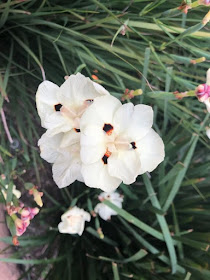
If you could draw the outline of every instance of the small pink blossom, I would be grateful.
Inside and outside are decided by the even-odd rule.
[[[198,99],[199,99],[199,101],[203,102],[209,98],[210,96],[210,85],[204,84],[202,84],[198,86],[196,90],[196,94]]]
[[[15,220],[16,231],[16,235],[19,236],[21,236],[26,230],[30,223],[29,221],[22,221],[21,219],[17,218]]]
[[[37,207],[35,208],[25,207],[27,208],[23,208],[21,212],[21,220],[24,221],[29,221],[33,219],[35,215],[37,215],[39,213],[39,209]]]
[[[209,6],[210,4],[210,0],[199,0],[199,4],[202,5],[204,5]]]

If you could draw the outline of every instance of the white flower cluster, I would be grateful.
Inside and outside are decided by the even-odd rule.
[[[53,83],[48,81],[41,82],[36,95],[37,110],[40,117],[42,126],[48,130],[44,133],[38,143],[41,151],[41,157],[53,165],[52,170],[54,180],[60,189],[71,184],[76,180],[84,182],[88,187],[95,188],[99,188],[107,192],[113,192],[121,183],[130,184],[135,182],[137,176],[148,171],[151,172],[163,161],[165,155],[163,141],[156,132],[152,129],[153,119],[153,109],[149,106],[140,104],[135,106],[131,103],[122,105],[118,99],[112,96],[100,85],[79,74],[69,76],[67,80],[59,87]]]
[[[59,233],[77,234],[81,236],[84,230],[85,225],[85,221],[90,222],[91,218],[90,214],[84,210],[75,206],[74,207],[65,212],[61,217],[61,221],[58,226]],[[103,192],[98,197],[100,201],[107,200],[108,200],[120,208],[122,208],[123,196],[116,192],[108,193]],[[117,213],[109,207],[102,203],[98,203],[100,204],[97,204],[94,210],[103,220],[110,220],[112,215],[117,215]]]

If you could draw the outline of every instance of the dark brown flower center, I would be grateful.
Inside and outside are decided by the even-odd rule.
[[[55,106],[54,104],[55,111],[60,111],[60,110],[62,106],[62,104],[56,104]]]
[[[136,143],[134,142],[129,143],[131,144],[133,149],[134,149],[138,148],[136,147]]]
[[[111,135],[114,128],[113,127],[111,124],[104,124],[103,129],[106,133],[106,134]]]

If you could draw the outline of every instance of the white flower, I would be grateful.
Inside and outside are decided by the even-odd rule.
[[[77,73],[78,74],[69,76],[67,80],[59,87],[55,84],[49,81],[45,81],[40,84],[37,91],[36,96],[36,101],[38,113],[40,117],[42,126],[47,129],[48,129],[47,133],[51,136],[57,134],[61,132],[70,132],[73,128],[76,132],[80,132],[80,119],[83,113],[88,106],[93,102],[95,97],[110,94],[102,86],[92,81],[81,74]]]
[[[102,203],[98,203],[100,204],[97,204],[94,210],[95,212],[99,214],[99,215],[103,220],[107,220],[111,219],[111,216],[116,215],[117,215],[116,211],[112,210],[111,208],[106,205]],[[98,198],[99,198],[100,201],[103,201],[104,199],[108,200],[117,206],[117,207],[122,208],[123,196],[116,192],[110,193],[108,193],[104,192],[100,194]]]
[[[17,190],[15,185],[13,185],[12,192],[15,197],[16,195],[16,197],[18,200],[21,196],[21,192],[18,190]],[[7,192],[4,190],[3,189],[1,190],[5,200],[7,199]],[[6,190],[8,189],[8,185],[5,185]]]
[[[122,105],[119,100],[112,96],[104,96],[95,99],[93,104],[86,110],[81,119],[80,125],[81,129],[81,152],[80,152],[82,163],[82,175],[87,186],[95,188],[99,188],[107,192],[112,192],[119,186],[122,181],[126,184],[130,184],[134,182],[139,174],[153,171],[159,163],[163,161],[165,155],[164,150],[164,145],[162,140],[156,132],[151,128],[153,123],[153,111],[150,106],[142,105],[135,105],[129,103]]]
[[[73,207],[73,208],[64,213],[61,217],[62,222],[59,223],[58,228],[59,232],[62,233],[77,234],[81,236],[84,230],[85,221],[87,221],[89,222],[91,218],[90,214],[82,209],[81,209],[76,206]]]
[[[38,143],[41,153],[41,157],[50,163],[53,163],[52,170],[53,174],[53,178],[59,188],[62,188],[70,185],[76,180],[83,182],[83,179],[81,173],[80,145],[80,135],[73,130],[71,130],[68,134],[60,133],[56,135],[49,137],[45,132],[39,140]],[[72,137],[70,141],[68,141],[68,136]]]
[[[209,139],[210,139],[210,128],[209,126],[206,130],[206,134]]]
[[[210,68],[209,68],[206,75],[206,84],[202,84],[197,87],[196,92],[197,97],[199,101],[205,103],[206,107],[208,112],[210,112]]]

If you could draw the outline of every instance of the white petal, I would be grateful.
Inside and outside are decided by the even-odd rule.
[[[151,128],[148,134],[142,139],[136,143],[138,152],[139,152],[140,159],[141,165],[141,170],[140,174],[142,174],[148,171],[149,172],[153,171],[164,159],[165,155],[164,148],[164,144],[162,140],[158,134],[152,129]]]
[[[101,193],[98,197],[100,201],[101,200],[105,199],[109,200],[120,208],[122,208],[123,196],[121,195],[117,192],[105,192]]]
[[[59,103],[58,99],[57,98],[57,92],[59,89],[59,87],[55,84],[49,81],[43,81],[39,86],[36,95],[36,102],[38,113],[40,117],[42,126],[46,128],[45,121],[46,117],[47,117],[56,111],[54,106]]]
[[[95,99],[93,104],[87,108],[82,117],[80,123],[80,127],[82,131],[83,131],[86,126],[89,125],[93,125],[100,127],[103,131],[103,127],[105,123],[108,124],[112,124],[113,120],[113,117],[118,108],[121,106],[121,102],[116,98],[110,95],[105,96],[99,97]]]
[[[99,214],[100,217],[104,220],[108,220],[110,219],[112,215],[117,215],[117,213],[109,207],[106,205],[102,203],[98,203],[100,204],[97,204],[94,210],[95,212]]]
[[[210,85],[210,67],[207,72],[206,83],[209,87]]]
[[[108,170],[110,175],[114,177],[116,177],[120,179],[126,184],[131,184],[135,181],[137,176],[138,176],[141,169],[141,165],[140,163],[139,156],[136,150],[131,149],[129,150],[124,150],[114,153],[109,157],[108,162]]]
[[[71,119],[65,117],[59,112],[55,112],[45,118],[45,128],[48,129],[47,133],[49,136],[53,136],[54,135],[62,132],[66,132],[70,131],[73,127],[73,123]]]
[[[48,162],[50,163],[54,163],[59,153],[58,149],[60,145],[63,135],[62,133],[56,135],[52,137],[48,137],[47,133],[44,133],[38,142],[38,146],[40,146],[40,152],[41,150],[40,156]]]
[[[106,151],[105,139],[105,135],[103,130],[99,127],[90,125],[90,126],[85,127],[81,134],[80,145],[81,143],[81,152],[80,150],[81,161],[85,164],[90,164],[95,162],[101,159],[104,155]]]
[[[206,131],[206,134],[209,139],[210,139],[210,129],[209,127]]]
[[[153,122],[153,111],[151,106],[144,105],[140,104],[135,106],[131,103],[128,103],[123,105],[119,108],[115,114],[114,119],[114,126],[119,134],[127,134],[134,141],[138,140],[144,137],[152,126]]]
[[[205,104],[208,112],[210,113],[210,98],[209,98],[205,101],[204,102]]]
[[[75,131],[74,129],[73,129],[68,132],[64,133],[63,136],[60,146],[61,148],[65,148],[72,145],[80,142],[80,133]]]
[[[81,177],[81,163],[79,153],[75,153],[65,152],[59,155],[56,160],[52,167],[53,177],[54,180],[60,189],[61,188],[66,187],[73,183],[76,179]]]
[[[88,165],[83,164],[81,170],[85,183],[88,187],[101,189],[107,192],[109,192],[113,191],[120,185],[121,181],[120,179],[110,176],[108,172],[107,166],[108,165],[103,163],[102,158],[101,160],[95,163]]]
[[[93,82],[93,85],[98,94],[103,95],[110,95],[110,93],[101,85],[95,82]]]
[[[89,99],[93,99],[98,96],[104,95],[105,94],[107,95],[108,93],[103,87],[98,85],[92,81],[90,79],[79,73],[75,74],[77,75],[72,75],[62,84],[58,93],[57,96],[61,104],[62,104],[67,108],[73,104],[77,106],[78,106],[82,105],[84,101]]]
[[[70,233],[69,226],[67,222],[60,222],[58,225],[58,229],[60,233]]]

